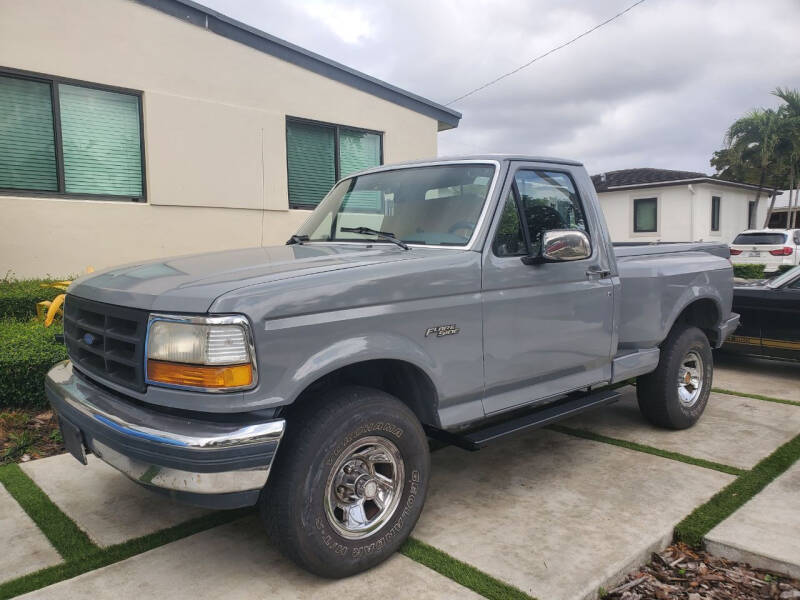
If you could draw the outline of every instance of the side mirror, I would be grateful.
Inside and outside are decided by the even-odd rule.
[[[522,257],[522,262],[529,265],[550,262],[561,262],[585,259],[591,257],[591,244],[587,235],[583,231],[562,229],[546,231],[542,235],[540,253],[536,256],[531,255]]]

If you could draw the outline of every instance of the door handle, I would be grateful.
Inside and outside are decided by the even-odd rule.
[[[591,279],[599,279],[608,278],[611,274],[611,270],[605,270],[598,268],[591,268],[586,271],[586,276]]]

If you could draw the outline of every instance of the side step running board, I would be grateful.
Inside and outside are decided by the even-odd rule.
[[[560,401],[481,429],[462,434],[449,432],[427,426],[425,428],[427,435],[433,439],[471,451],[478,450],[492,441],[501,437],[523,431],[543,427],[554,422],[568,418],[590,409],[606,405],[614,402],[620,398],[621,394],[615,389],[585,393],[579,396],[571,395]]]

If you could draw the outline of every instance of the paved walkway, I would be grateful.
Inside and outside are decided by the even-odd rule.
[[[744,561],[761,568],[787,574],[800,579],[800,462],[798,462],[732,515],[712,530],[705,538],[707,549],[712,553],[734,560]]]
[[[215,600],[221,598],[259,599],[263,598],[278,599],[344,598],[355,600],[373,600],[381,598],[415,599],[422,600],[448,598],[476,599],[481,597],[427,568],[401,555],[396,555],[375,569],[357,577],[335,581],[321,579],[299,569],[275,551],[268,543],[260,525],[254,517],[198,534],[32,593],[22,597],[29,598],[72,600],[132,599],[166,597],[175,600]]]
[[[666,430],[650,426],[639,411],[634,387],[621,388],[624,398],[604,409],[585,413],[562,423],[566,426],[586,430],[603,435],[650,446],[736,467],[749,469],[800,432],[800,407],[743,397],[712,393],[704,415],[694,427],[679,431]]]
[[[552,600],[592,597],[600,586],[606,587],[619,575],[647,560],[651,552],[669,544],[675,523],[733,480],[733,476],[667,459],[549,431],[538,431],[512,439],[499,441],[475,454],[451,447],[435,453],[432,463],[433,476],[425,508],[414,536],[538,598]]]
[[[92,455],[87,456],[88,466],[82,465],[68,453],[50,458],[24,463],[20,467],[97,545],[104,547],[116,544],[179,524],[208,512],[202,509],[177,503],[162,495],[152,492],[133,482],[113,468]]]
[[[714,386],[718,388],[800,402],[800,363],[785,361],[779,361],[717,352],[715,356]]]
[[[38,529],[35,524],[4,488],[0,484],[0,550],[0,582],[24,575],[61,562],[61,558],[56,550],[52,547],[47,539]]]
[[[594,598],[600,586],[607,588],[670,541],[675,524],[731,482],[735,476],[713,469],[555,431],[541,430],[498,442],[475,454],[450,447],[434,453],[431,484],[427,504],[413,537],[541,600]],[[118,600],[159,595],[177,598],[256,597],[307,598],[349,597],[436,598],[475,597],[472,592],[422,564],[399,555],[369,573],[338,582],[323,581],[295,568],[272,549],[256,517],[248,517],[171,543],[32,593],[31,598],[84,598]],[[566,422],[567,427],[748,470],[800,431],[800,407],[724,394],[713,394],[706,415],[696,427],[676,433],[651,428],[637,412],[634,389],[628,388],[619,403]],[[205,511],[177,504],[140,488],[96,459],[85,468],[66,454],[21,465],[25,473],[101,548],[156,532],[202,515]],[[715,551],[768,560],[790,572],[800,560],[800,511],[800,465],[796,465],[707,535]],[[61,562],[60,556],[0,484],[0,547],[16,551],[0,553],[0,582]],[[754,381],[757,374],[741,380],[744,369],[720,367],[714,386],[729,389]],[[770,392],[790,400],[797,391],[786,381]],[[768,393],[749,386],[745,393]],[[790,377],[781,364],[779,376]],[[787,537],[792,543],[776,543]]]

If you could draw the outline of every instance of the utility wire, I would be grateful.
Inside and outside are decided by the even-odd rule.
[[[445,106],[449,106],[498,82],[530,66],[534,63],[559,50],[573,43],[622,16],[637,6],[646,1],[644,0],[639,0],[620,12],[564,43],[534,58],[521,66],[498,77],[468,92],[445,104]]]

